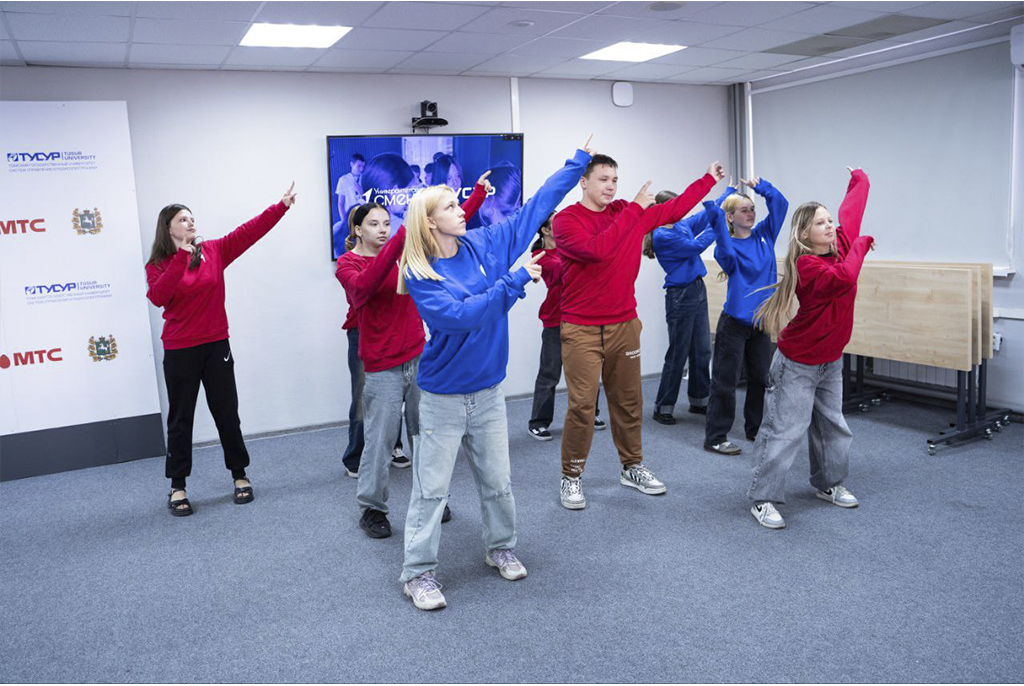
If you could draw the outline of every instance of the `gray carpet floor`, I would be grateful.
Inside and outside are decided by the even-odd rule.
[[[807,481],[807,457],[798,458],[789,476],[785,531],[764,530],[750,516],[744,493],[751,475],[747,457],[723,458],[702,451],[703,419],[677,406],[677,426],[644,423],[646,461],[670,487],[666,496],[647,496],[618,485],[618,463],[609,432],[597,433],[584,481],[588,508],[566,511],[557,502],[559,439],[543,444],[526,435],[529,399],[508,402],[514,489],[518,509],[519,555],[530,571],[527,580],[507,583],[483,563],[479,506],[469,467],[458,463],[451,491],[454,520],[443,527],[438,574],[450,607],[434,614],[413,609],[398,581],[411,470],[391,471],[392,520],[398,536],[371,541],[358,530],[354,483],[340,469],[346,430],[331,429],[250,441],[256,502],[235,507],[219,447],[197,450],[188,493],[198,512],[188,519],[168,516],[162,458],[3,483],[0,495],[0,682],[1014,682],[1024,680],[1024,562],[1021,551],[1024,430],[1015,424],[994,437],[928,457],[923,444],[950,413],[895,401],[848,419],[855,436],[848,484],[862,506],[848,511],[815,499]],[[649,415],[656,384],[648,381],[645,402]],[[556,426],[560,426],[566,398],[559,396]]]

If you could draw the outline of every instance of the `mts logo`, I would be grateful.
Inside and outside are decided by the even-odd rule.
[[[51,362],[58,362],[63,361],[61,348],[53,348],[55,349],[29,351],[17,353],[13,353],[13,366],[23,366],[39,364],[43,364],[48,361]],[[8,369],[12,364],[12,359],[5,354],[0,354],[0,369]]]
[[[46,161],[60,159],[62,154],[59,152],[37,152],[33,153],[27,152],[22,152],[18,153],[7,153],[8,162]]]
[[[44,219],[14,219],[10,220],[0,220],[0,231],[3,235],[23,233],[24,234],[30,230],[34,232],[45,232]]]

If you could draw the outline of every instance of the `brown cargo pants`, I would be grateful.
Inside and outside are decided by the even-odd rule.
[[[563,322],[560,329],[564,373],[568,390],[568,411],[565,419],[561,449],[562,471],[564,476],[577,477],[583,473],[591,445],[599,384],[603,380],[608,405],[613,440],[623,466],[628,467],[642,462],[642,402],[640,336],[642,325],[638,317],[628,321],[604,326],[586,326]]]

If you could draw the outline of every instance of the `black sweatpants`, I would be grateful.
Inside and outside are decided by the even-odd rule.
[[[233,369],[234,361],[228,339],[181,349],[165,350],[163,364],[169,403],[168,428],[168,448],[165,473],[172,481],[172,488],[184,488],[192,466],[192,444],[194,417],[200,384],[204,387],[208,405],[215,422],[224,454],[225,463],[235,479],[245,478],[245,470],[250,461],[242,436],[238,411],[238,397]]]

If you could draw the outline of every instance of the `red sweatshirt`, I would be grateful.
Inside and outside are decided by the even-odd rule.
[[[564,269],[562,260],[557,251],[554,249],[545,251],[545,256],[539,261],[542,271],[542,277],[547,288],[547,295],[539,310],[539,317],[544,328],[556,327],[560,325],[562,313],[561,308],[562,279]],[[542,250],[534,250],[530,256],[535,256]]]
[[[487,196],[484,185],[476,184],[470,196],[461,206],[465,213],[467,221],[477,212]],[[346,297],[349,307],[342,329],[347,330],[358,327],[356,313],[351,300],[346,291]],[[340,257],[337,265],[340,267]]]
[[[799,305],[797,314],[778,336],[778,348],[789,359],[808,365],[825,364],[839,359],[851,337],[858,276],[866,254],[873,242],[872,236],[860,236],[860,227],[869,190],[869,180],[862,170],[855,170],[852,175],[845,198],[839,210],[839,226],[836,232],[837,255],[802,255],[797,260],[798,285],[796,289]]]
[[[563,321],[580,325],[598,326],[628,321],[637,317],[634,287],[641,263],[641,247],[644,235],[657,227],[679,221],[711,190],[717,181],[709,173],[686,188],[681,195],[666,203],[652,206],[644,211],[637,203],[615,200],[599,213],[577,203],[556,214],[553,223],[553,231],[564,265],[561,305]]]
[[[202,258],[196,270],[186,269],[192,255],[181,249],[160,263],[146,265],[148,288],[147,297],[155,306],[164,308],[163,317],[165,321],[162,336],[165,350],[181,349],[228,338],[228,325],[225,308],[224,269],[275,226],[288,209],[283,203],[279,202],[221,238],[202,242]]]
[[[421,354],[425,343],[425,334],[422,321],[410,296],[397,294],[398,264],[405,243],[405,227],[401,226],[375,257],[361,256],[349,250],[337,259],[336,277],[345,289],[350,308],[344,328],[349,328],[348,319],[354,319],[360,335],[359,356],[366,372],[379,372],[401,365]],[[474,215],[486,197],[484,186],[478,184],[469,198],[462,204],[467,220]]]

